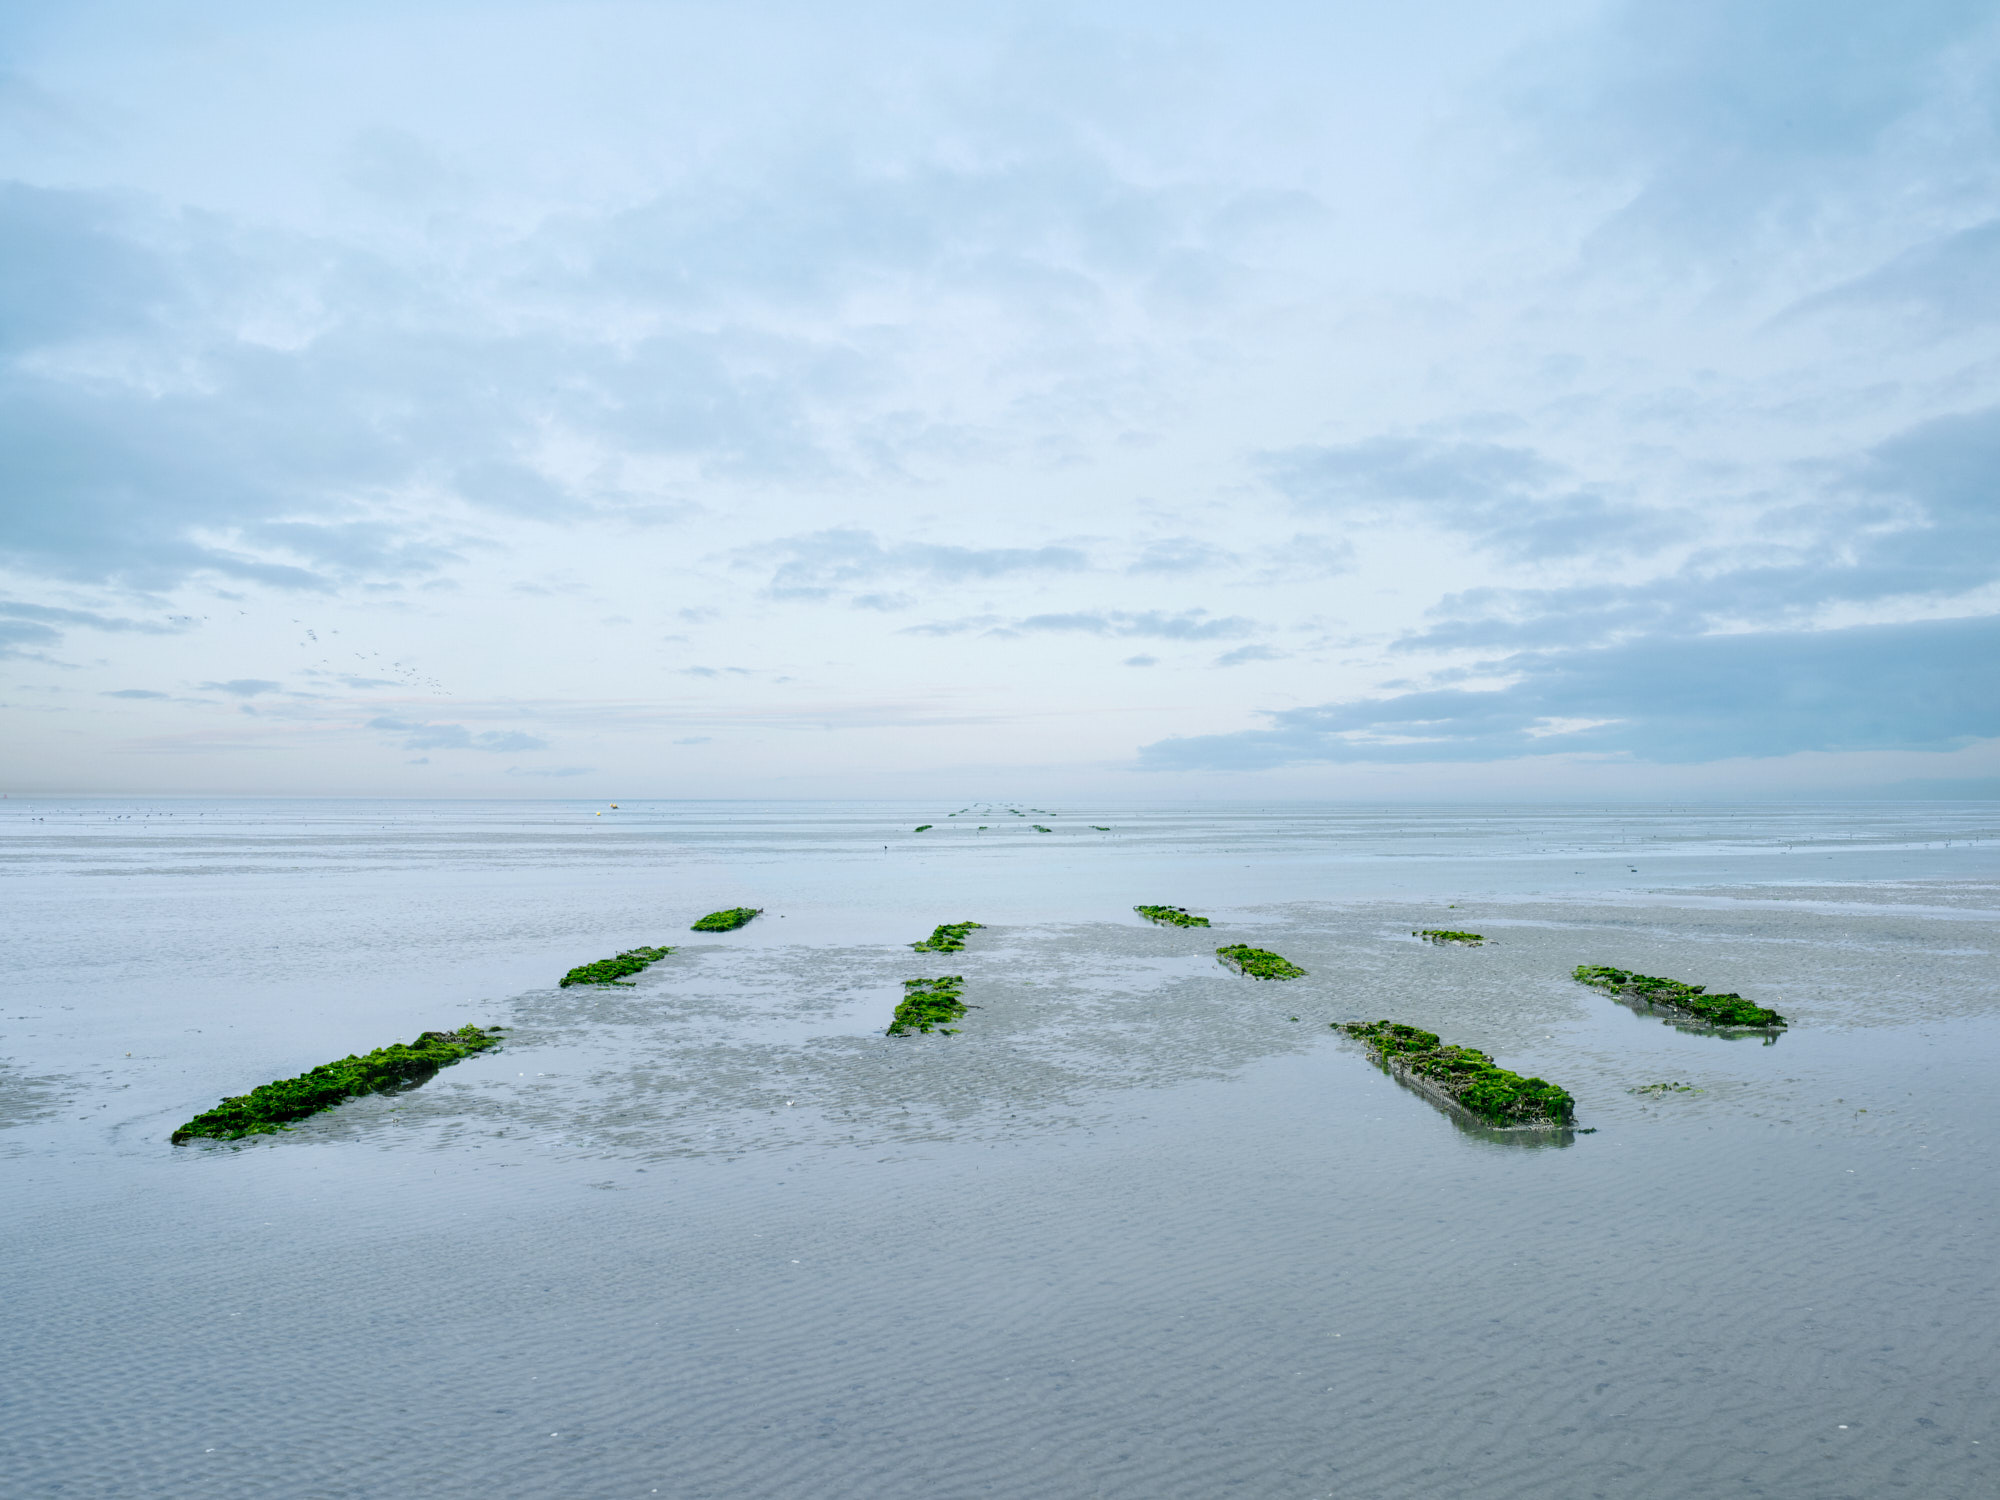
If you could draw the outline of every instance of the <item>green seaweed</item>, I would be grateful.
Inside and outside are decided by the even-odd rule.
[[[1038,824],[1032,824],[1033,830],[1044,834],[1052,832],[1051,828]]]
[[[1482,935],[1466,932],[1438,929],[1413,930],[1412,934],[1435,944],[1447,944],[1478,945],[1484,942]]]
[[[1216,952],[1220,962],[1247,976],[1259,979],[1286,980],[1306,975],[1306,971],[1275,953],[1241,944],[1219,947]]]
[[[231,1140],[288,1129],[289,1124],[365,1094],[394,1092],[419,1086],[443,1067],[499,1045],[504,1028],[467,1026],[455,1032],[424,1031],[409,1045],[399,1043],[316,1067],[299,1076],[262,1085],[245,1095],[225,1098],[217,1107],[193,1118],[171,1134],[171,1142],[178,1145],[197,1138]]]
[[[1671,1010],[1681,1011],[1714,1026],[1766,1030],[1785,1027],[1788,1023],[1779,1013],[1748,1001],[1736,993],[1708,995],[1704,987],[1643,975],[1612,967],[1579,965],[1572,974],[1574,979],[1613,994],[1630,997]]]
[[[946,1035],[955,1034],[955,1029],[943,1024],[958,1019],[967,1013],[968,1007],[961,999],[963,976],[952,975],[904,980],[905,997],[898,1005],[886,1034],[892,1036],[908,1035],[912,1029],[928,1035],[934,1028]]]
[[[560,988],[580,984],[607,985],[624,985],[625,976],[638,973],[673,952],[673,948],[664,946],[650,947],[641,946],[618,955],[612,959],[602,960],[572,968],[559,982]]]
[[[966,936],[972,931],[981,929],[983,924],[968,920],[959,923],[942,924],[935,928],[929,938],[912,943],[913,950],[921,952],[955,952],[963,950]]]
[[[1112,831],[1109,825],[1089,825],[1096,831]]]
[[[1678,1081],[1670,1081],[1638,1086],[1629,1090],[1632,1094],[1649,1097],[1657,1097],[1670,1093],[1705,1093],[1703,1089]]]
[[[1490,1056],[1473,1048],[1443,1044],[1436,1034],[1386,1020],[1374,1022],[1333,1023],[1337,1028],[1367,1045],[1385,1067],[1404,1070],[1434,1085],[1472,1113],[1497,1125],[1547,1124],[1568,1126],[1574,1119],[1574,1099],[1564,1090],[1535,1077],[1524,1077],[1496,1065]]]
[[[1209,919],[1191,914],[1184,908],[1162,905],[1139,905],[1132,908],[1141,916],[1158,925],[1170,925],[1185,928],[1210,926]]]
[[[694,923],[689,930],[703,932],[719,932],[735,930],[745,925],[761,913],[762,909],[739,907],[709,913]]]
[[[918,825],[912,831],[918,833],[931,830],[936,825],[928,824]],[[956,815],[947,815],[951,817]]]

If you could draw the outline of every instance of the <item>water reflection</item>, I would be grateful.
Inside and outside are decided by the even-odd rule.
[[[1693,1019],[1669,1008],[1658,1006],[1634,996],[1612,995],[1613,1000],[1638,1015],[1656,1019],[1678,1031],[1688,1034],[1712,1037],[1728,1041],[1760,1040],[1766,1046],[1774,1045],[1783,1033],[1782,1029],[1727,1027]]]

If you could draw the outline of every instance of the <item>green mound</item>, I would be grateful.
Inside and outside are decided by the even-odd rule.
[[[1239,944],[1218,948],[1216,952],[1220,962],[1242,974],[1259,979],[1287,980],[1306,975],[1306,971],[1273,952]]]
[[[913,950],[921,952],[956,952],[964,949],[966,936],[972,931],[980,929],[983,925],[969,920],[957,923],[939,925],[928,938],[911,944]]]
[[[243,1096],[230,1097],[173,1132],[170,1140],[178,1145],[197,1138],[228,1140],[283,1130],[292,1122],[331,1108],[351,1098],[412,1088],[428,1080],[442,1067],[498,1045],[503,1028],[467,1026],[456,1032],[425,1031],[412,1044],[395,1044],[319,1066],[299,1076],[262,1085]]]
[[[928,1034],[935,1029],[946,1035],[954,1034],[956,1029],[943,1024],[961,1018],[969,1009],[960,997],[964,977],[955,975],[904,980],[905,997],[897,1007],[886,1034],[892,1036],[907,1035],[913,1030]]]
[[[762,912],[762,909],[739,907],[709,913],[693,924],[690,930],[704,932],[717,932],[734,930],[745,925]]]
[[[1194,915],[1183,908],[1160,905],[1139,905],[1132,908],[1141,916],[1158,925],[1171,925],[1184,928],[1211,926],[1207,918]]]
[[[1467,945],[1478,945],[1484,942],[1482,935],[1466,932],[1437,929],[1414,930],[1412,934],[1435,944],[1453,943]]]
[[[1384,1020],[1371,1023],[1335,1023],[1339,1030],[1365,1043],[1383,1064],[1426,1081],[1479,1117],[1499,1125],[1541,1124],[1566,1125],[1574,1120],[1574,1100],[1566,1091],[1539,1078],[1525,1077],[1498,1067],[1490,1056],[1472,1048],[1442,1044],[1437,1034]]]
[[[579,984],[608,985],[625,983],[625,976],[638,973],[675,950],[670,947],[642,947],[622,953],[613,958],[578,966],[570,970],[559,983],[561,988]]]
[[[1755,1004],[1734,993],[1709,995],[1703,986],[1688,985],[1674,980],[1642,975],[1612,967],[1579,965],[1572,974],[1574,979],[1613,994],[1623,995],[1686,1014],[1716,1026],[1767,1029],[1784,1027],[1788,1024],[1779,1013]]]

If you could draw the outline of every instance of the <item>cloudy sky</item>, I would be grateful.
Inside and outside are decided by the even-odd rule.
[[[681,796],[1666,796],[1860,788],[2000,773],[2000,5],[1948,0],[1302,3],[534,3],[17,0],[0,12],[0,778],[10,790]]]

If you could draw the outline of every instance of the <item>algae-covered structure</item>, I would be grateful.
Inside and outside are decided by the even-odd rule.
[[[665,946],[647,947],[641,946],[606,960],[602,960],[572,968],[558,983],[561,988],[580,984],[601,985],[628,985],[627,976],[641,972],[651,964],[671,954],[675,949]]]
[[[1446,1107],[1464,1112],[1484,1123],[1505,1128],[1541,1128],[1569,1126],[1574,1120],[1574,1100],[1566,1091],[1539,1078],[1525,1077],[1497,1066],[1489,1055],[1469,1047],[1444,1044],[1436,1034],[1386,1020],[1374,1022],[1333,1023],[1337,1029],[1364,1043],[1391,1074]]]
[[[354,1055],[314,1068],[299,1076],[259,1086],[246,1095],[225,1098],[216,1108],[199,1115],[173,1132],[170,1139],[175,1145],[199,1138],[230,1140],[284,1130],[292,1122],[331,1108],[353,1097],[412,1089],[433,1077],[440,1068],[499,1045],[503,1028],[467,1026],[455,1032],[425,1031],[409,1044],[395,1043],[358,1057]]]
[[[1265,980],[1287,980],[1306,975],[1307,971],[1273,952],[1241,944],[1220,947],[1216,951],[1218,960],[1226,966],[1245,976]]]
[[[913,832],[919,833],[931,830],[935,825],[931,824],[926,824],[922,825],[917,825],[913,830]],[[951,817],[956,815],[947,815]]]
[[[932,978],[918,978],[904,981],[905,998],[898,1005],[886,1034],[892,1036],[908,1035],[913,1031],[927,1034],[935,1030],[946,1035],[955,1034],[956,1029],[945,1024],[964,1016],[969,1008],[961,997],[964,976],[951,975]]]
[[[912,943],[913,950],[920,952],[955,952],[964,950],[966,937],[971,931],[981,929],[983,924],[968,920],[959,923],[943,924],[936,927],[929,938]]]
[[[739,907],[711,912],[693,923],[690,930],[701,932],[717,932],[730,931],[740,928],[762,913],[762,909]]]
[[[1149,921],[1157,925],[1187,928],[1210,926],[1209,919],[1189,913],[1186,909],[1174,906],[1158,905],[1136,905],[1133,910]]]
[[[1412,935],[1437,945],[1479,946],[1484,943],[1483,935],[1468,932],[1439,929],[1413,930]]]
[[[1734,993],[1708,994],[1705,987],[1631,972],[1613,967],[1578,965],[1572,978],[1622,998],[1639,1001],[1719,1028],[1773,1031],[1788,1026],[1786,1021],[1778,1012],[1757,1005]]]

